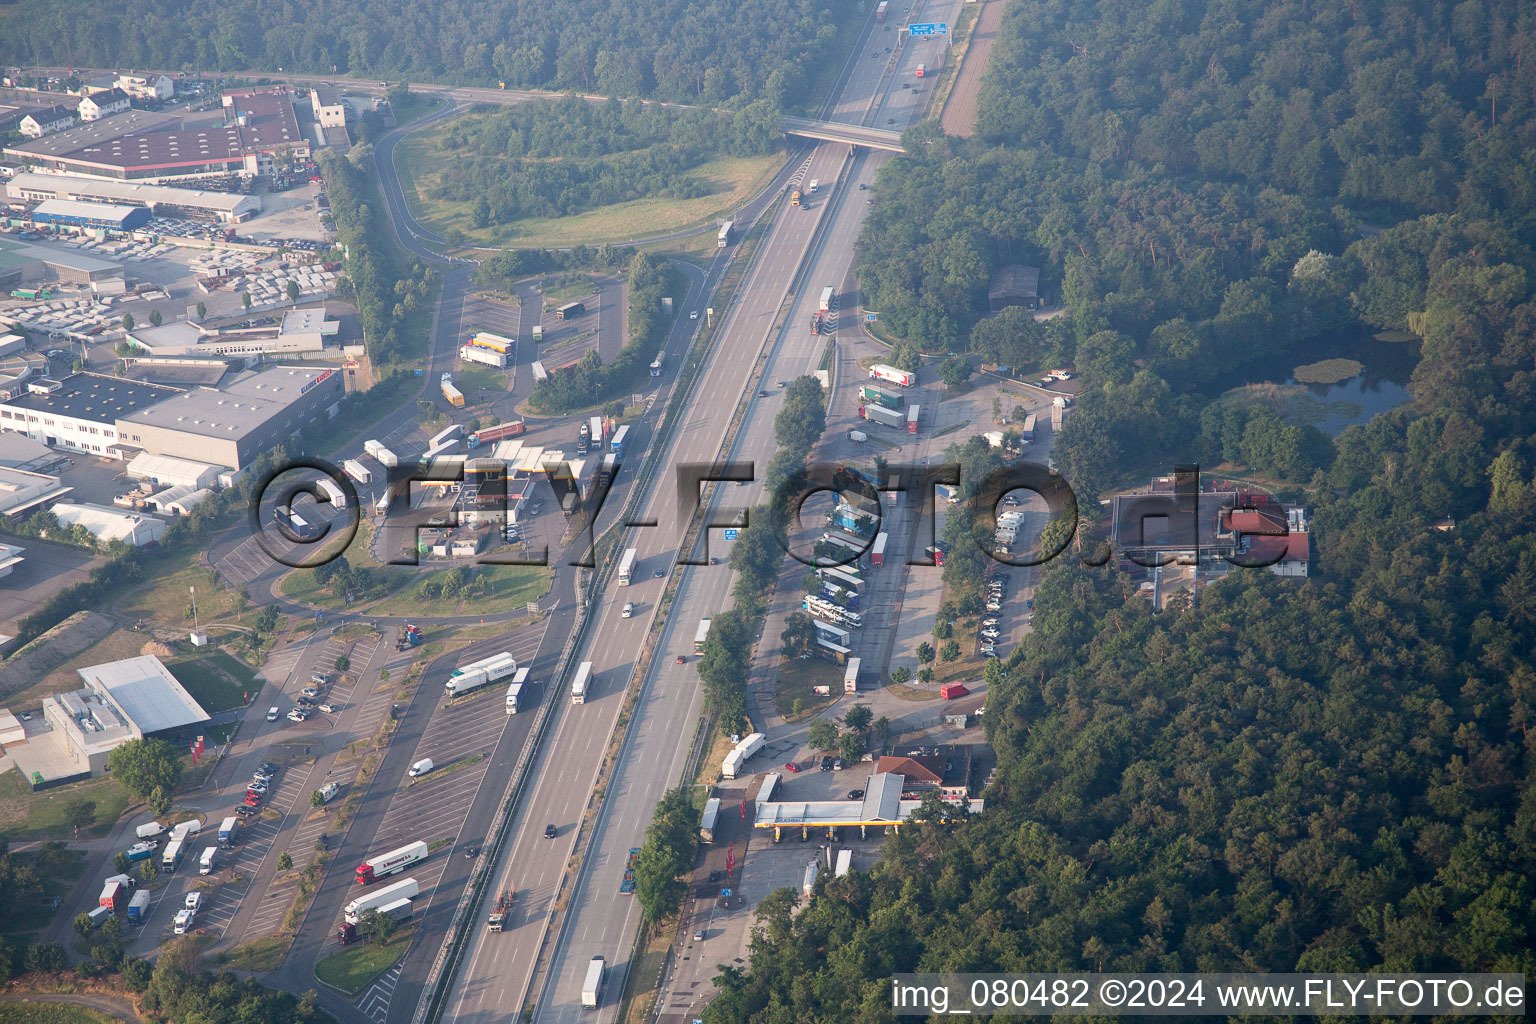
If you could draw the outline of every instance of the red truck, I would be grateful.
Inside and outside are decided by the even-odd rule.
[[[127,888],[121,881],[109,881],[105,885],[99,896],[99,906],[111,909],[114,914],[121,913],[128,900],[128,893]]]
[[[969,691],[965,685],[960,683],[951,683],[941,686],[940,694],[942,699],[947,700],[959,698],[967,695]]]
[[[469,435],[466,442],[467,447],[471,449],[523,434],[525,427],[524,421],[520,418],[512,421],[505,422],[493,427],[484,428]]]

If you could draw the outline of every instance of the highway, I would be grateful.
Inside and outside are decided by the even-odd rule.
[[[640,843],[658,797],[678,780],[701,705],[691,640],[700,617],[730,605],[731,572],[724,566],[685,567],[625,739],[578,879],[565,878],[581,822],[594,806],[593,787],[665,580],[654,573],[671,574],[692,509],[677,509],[669,480],[651,491],[638,518],[658,520],[658,527],[631,530],[626,543],[639,551],[635,584],[599,594],[598,623],[586,657],[594,662],[593,688],[583,706],[567,705],[545,746],[494,889],[516,889],[522,896],[509,930],[491,935],[477,922],[444,1019],[481,1024],[502,1020],[526,999],[536,1003],[535,1021],[593,1020],[579,1006],[580,981],[592,956],[603,955],[614,966],[608,992],[618,992],[640,914],[634,902],[618,894],[627,851]],[[809,307],[824,280],[843,280],[866,207],[852,179],[836,183],[848,153],[841,144],[817,147],[800,178],[824,183],[805,209],[781,207],[741,292],[730,311],[664,465],[714,461],[744,385],[755,396],[760,384],[752,372],[766,345],[771,347],[764,397],[750,400],[739,452],[764,467],[773,450],[772,419],[780,400],[775,380],[814,370],[826,341],[808,335]],[[859,60],[884,44],[883,32],[863,37],[832,113],[838,120],[893,119],[903,129],[920,109],[920,101],[888,74],[887,60]],[[829,216],[828,233],[811,255],[813,271],[803,280],[798,303],[781,335],[771,337],[786,295],[805,261],[814,231]],[[557,899],[570,905],[555,940],[555,960],[534,995],[527,994]],[[723,501],[746,504],[735,493],[758,495],[758,488],[726,487]],[[594,1019],[605,1023],[616,1015],[616,1000],[610,997]],[[865,181],[871,180],[876,164],[868,158],[854,163]],[[634,602],[640,614],[626,620],[620,613],[625,602]],[[543,837],[548,824],[557,826],[554,840]],[[726,553],[717,535],[710,551]]]

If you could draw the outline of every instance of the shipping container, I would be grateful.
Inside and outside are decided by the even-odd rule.
[[[1033,413],[1029,413],[1026,417],[1021,432],[1021,439],[1032,442],[1035,440],[1035,433],[1037,420],[1037,416]]]
[[[581,1004],[583,1008],[594,1009],[600,1005],[605,984],[606,976],[606,963],[603,956],[594,956],[590,962],[583,982],[581,996]]]
[[[881,23],[886,20],[889,4],[888,0],[880,0],[875,13],[875,19],[877,23]]]
[[[161,868],[165,873],[173,872],[180,863],[183,853],[183,840],[171,840],[163,850]]]
[[[445,691],[448,697],[458,697],[513,675],[517,670],[517,661],[510,653],[504,651],[476,661],[455,670],[445,684]]]
[[[904,387],[914,386],[917,382],[916,373],[901,370],[886,364],[876,364],[870,368],[869,375],[870,379],[878,379]]]
[[[531,370],[535,383],[549,379],[549,375],[541,360],[536,360],[531,363]]]
[[[624,455],[624,448],[627,441],[629,430],[629,425],[622,425],[614,433],[610,441],[610,449],[612,453],[622,459]]]
[[[520,435],[525,431],[525,423],[520,417],[491,427],[485,427],[469,435],[466,441],[466,446],[471,449]]]
[[[849,873],[851,866],[852,851],[849,849],[843,849],[838,852],[834,876],[840,878],[845,876]]]
[[[401,899],[414,899],[420,892],[418,880],[414,878],[407,878],[383,888],[359,897],[348,903],[344,909],[344,919],[355,926],[359,921],[363,912],[369,909],[378,909],[392,904]]]
[[[358,483],[364,485],[371,484],[372,474],[362,463],[356,460],[349,459],[344,461],[343,467],[348,476]]]
[[[238,819],[234,816],[228,816],[221,822],[218,833],[219,842],[224,845],[231,845],[238,834]]]
[[[708,799],[701,821],[700,834],[701,840],[705,843],[713,843],[717,819],[721,804],[720,798],[716,797]]]
[[[498,351],[487,347],[471,344],[463,345],[459,352],[460,359],[466,362],[472,362],[490,366],[500,369],[507,368],[511,363],[513,357],[510,353]]]
[[[465,407],[465,399],[463,393],[451,383],[445,381],[441,383],[441,391],[444,396],[453,407]]]
[[[844,694],[856,694],[858,690],[858,683],[861,666],[861,658],[851,658],[846,665],[844,675]]]
[[[818,308],[823,313],[829,313],[832,309],[832,304],[835,297],[835,288],[829,285],[823,288],[820,296]]]
[[[860,412],[866,421],[897,429],[903,428],[906,422],[905,416],[900,412],[874,404],[869,404],[861,407]]]
[[[142,924],[147,915],[152,896],[147,890],[140,890],[134,894],[127,907],[126,914],[128,923],[136,925]]]
[[[902,410],[905,405],[905,397],[899,394],[886,391],[873,385],[864,384],[858,388],[858,397],[861,404],[877,404],[893,410]]]

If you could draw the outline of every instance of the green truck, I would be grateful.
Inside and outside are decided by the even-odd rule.
[[[877,404],[892,410],[899,410],[904,408],[905,400],[903,396],[887,392],[874,386],[868,384],[859,386],[859,399],[861,403],[867,405],[871,403]]]

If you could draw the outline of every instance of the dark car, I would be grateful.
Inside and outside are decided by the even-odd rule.
[[[888,122],[887,120],[888,125],[894,125],[895,121],[894,118],[888,118]]]
[[[472,859],[478,855],[479,851],[477,846],[472,845],[465,848],[464,853],[464,857]]]
[[[557,834],[557,827],[553,824],[548,824],[544,832],[545,838],[555,838]]]
[[[853,800],[860,799],[864,796],[864,791],[861,789],[854,789],[847,792],[847,799]]]
[[[825,756],[821,759],[820,766],[820,770],[825,772],[833,770],[833,763],[834,759],[830,756]]]

